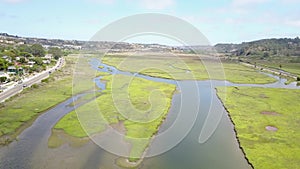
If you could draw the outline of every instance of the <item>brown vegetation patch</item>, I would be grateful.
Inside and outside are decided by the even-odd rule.
[[[124,125],[124,123],[125,122],[121,121],[118,123],[109,125],[114,129],[117,130],[119,133],[124,134],[126,133],[126,129]]]
[[[259,97],[262,98],[270,98],[264,94],[260,94]]]
[[[271,112],[263,111],[265,112],[261,112],[261,114],[266,115],[270,115],[275,116],[280,114],[276,112]]]

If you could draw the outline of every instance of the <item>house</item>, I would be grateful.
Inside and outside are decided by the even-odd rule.
[[[28,61],[28,63],[29,67],[33,67],[33,65],[37,62],[33,61]]]
[[[15,62],[14,65],[18,67],[23,65],[19,62]]]
[[[43,60],[43,64],[50,64],[52,62],[49,60]]]
[[[43,64],[50,64],[53,57],[53,55],[51,54],[46,54],[44,58],[43,59]]]
[[[21,67],[19,67],[17,71],[17,72],[19,75],[23,75],[25,73],[23,68]]]
[[[7,55],[2,56],[3,60],[4,58],[5,60],[9,58]]]
[[[17,70],[15,66],[9,66],[7,70],[7,73],[10,74],[16,74],[17,72]]]
[[[46,54],[44,58],[44,59],[49,60],[51,60],[53,58],[52,54]]]
[[[6,55],[2,56],[2,58],[6,61],[10,63],[12,62],[11,57],[10,57]]]

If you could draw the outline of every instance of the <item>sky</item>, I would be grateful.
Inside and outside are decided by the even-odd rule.
[[[188,0],[86,0],[0,0],[0,32],[19,36],[76,40],[88,40],[99,30],[109,24],[119,19],[132,15],[146,13],[158,13],[171,15],[187,21],[201,31],[211,44],[224,43],[238,43],[255,40],[269,38],[284,38],[282,37],[294,38],[300,35],[300,0]],[[172,45],[172,40],[149,37],[143,38],[136,38],[132,40],[133,42],[150,43],[159,43]]]

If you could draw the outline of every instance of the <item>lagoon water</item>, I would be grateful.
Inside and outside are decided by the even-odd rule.
[[[173,129],[179,133],[161,140],[154,139],[147,152],[149,154],[179,138],[180,134],[179,130],[183,130],[186,135],[182,140],[167,152],[151,157],[146,157],[138,168],[145,169],[181,169],[185,168],[192,169],[247,169],[252,168],[247,162],[237,142],[234,127],[216,94],[214,86],[246,86],[267,87],[290,88],[300,88],[292,85],[288,86],[284,85],[284,80],[273,84],[265,85],[233,84],[228,82],[216,81],[176,81],[151,77],[133,73],[120,71],[113,67],[102,64],[95,60],[91,62],[94,69],[115,74],[133,75],[150,80],[175,84],[179,85],[181,93],[174,94],[172,105],[167,118],[160,128],[158,135],[162,134]],[[0,148],[0,169],[17,168],[31,169],[50,168],[66,168],[99,169],[121,168],[114,163],[119,156],[107,152],[91,141],[81,146],[76,147],[65,144],[57,148],[48,148],[48,138],[50,137],[52,127],[66,114],[75,109],[69,106],[73,99],[77,99],[82,95],[78,95],[58,105],[37,118],[33,125],[22,132],[17,140],[6,146]],[[102,88],[106,86],[99,79],[95,79],[97,85]],[[199,141],[200,132],[206,131],[201,136],[202,140]],[[104,65],[103,69],[98,68],[99,65]]]

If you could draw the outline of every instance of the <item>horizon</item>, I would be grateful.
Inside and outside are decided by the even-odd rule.
[[[0,17],[2,21],[0,24],[0,31],[27,37],[38,37],[50,39],[83,40],[87,41],[99,30],[112,22],[124,17],[144,13],[159,13],[174,16],[186,21],[194,26],[204,34],[212,45],[219,43],[239,43],[261,39],[279,38],[282,37],[293,38],[299,36],[300,20],[300,13],[298,9],[300,2],[297,0],[224,0],[220,1],[214,0],[210,2],[198,1],[195,0],[188,3],[181,2],[178,0],[143,0],[139,1],[133,0],[79,0],[73,1],[70,7],[70,1],[64,0],[54,3],[50,1],[22,0],[0,0]],[[147,38],[145,39],[141,38],[136,42],[147,41],[147,43],[174,44],[174,42],[167,40],[160,40],[156,38],[151,39]]]
[[[39,39],[56,40],[74,41],[92,42],[111,42],[115,43],[112,41],[93,41],[87,40],[69,39],[53,38],[42,37],[24,36],[13,34],[12,34],[5,32],[0,32],[0,34],[6,34],[10,36],[15,36],[19,38],[34,38]],[[223,42],[217,42],[219,43],[208,45],[211,46],[215,46],[219,44],[239,44],[253,42],[261,40],[279,39],[292,39],[299,38],[298,36],[296,37],[281,37],[275,38],[269,37],[271,38],[256,39],[248,41],[243,41],[239,43]],[[123,41],[119,41],[121,42],[133,44],[142,44],[147,45],[156,44],[164,46],[177,47],[184,47],[184,45],[172,45],[155,42],[151,43],[152,42],[147,43],[137,42]],[[190,45],[193,46],[208,46],[206,45]],[[117,41],[116,43],[118,43]]]

